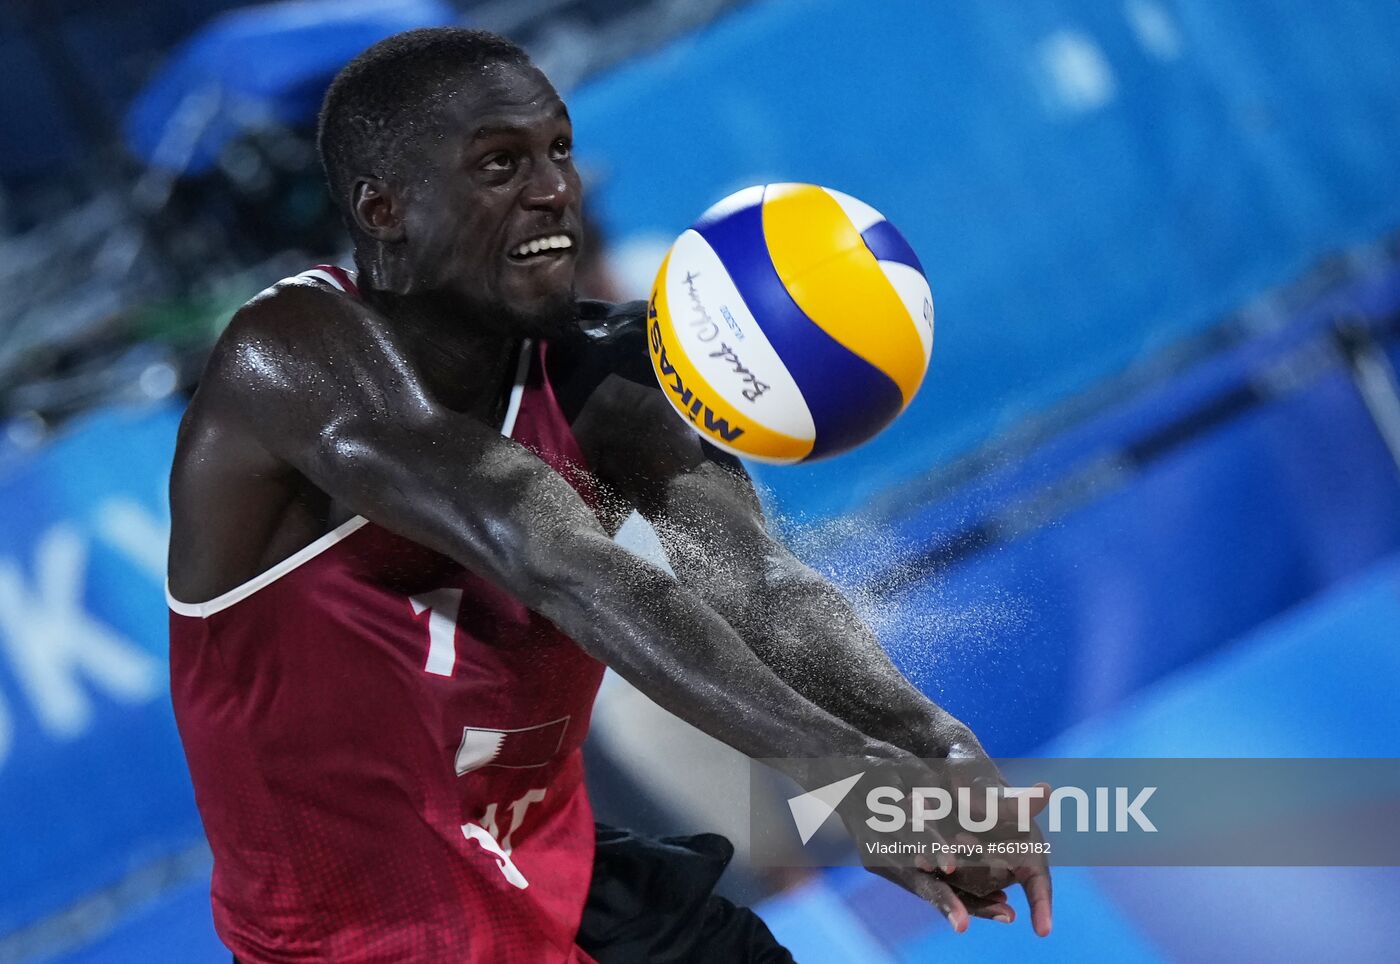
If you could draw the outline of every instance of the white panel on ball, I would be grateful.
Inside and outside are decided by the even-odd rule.
[[[795,381],[747,307],[719,257],[701,235],[692,229],[681,235],[672,250],[667,271],[667,297],[672,323],[681,348],[703,378],[732,405],[765,427],[801,440],[813,440],[816,431],[809,409]]]
[[[924,275],[915,269],[899,262],[877,261],[879,266],[898,294],[910,316],[911,323],[915,326],[923,347],[926,364],[931,354],[934,332],[934,313],[930,288]]]

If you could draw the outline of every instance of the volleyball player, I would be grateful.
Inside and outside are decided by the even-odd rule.
[[[731,852],[717,836],[660,843],[593,828],[578,752],[605,664],[666,708],[753,757],[793,757],[792,776],[811,786],[802,758],[844,756],[878,763],[983,752],[971,733],[905,682],[843,598],[766,534],[752,490],[738,465],[707,448],[669,409],[645,367],[639,312],[575,300],[581,195],[567,110],[547,80],[510,42],[483,32],[438,28],[390,37],[349,64],[327,93],[318,138],[328,182],[354,238],[356,272],[324,267],[272,287],[240,310],[219,342],[181,428],[173,472],[170,576],[172,695],[200,809],[214,855],[213,904],[218,933],[241,961],[790,960],[758,918],[709,893]],[[935,873],[888,871],[965,928],[969,914],[1011,919],[1003,892],[977,899]],[[608,532],[633,505],[657,525],[677,579],[616,546]],[[1049,881],[1042,865],[1025,874],[1038,932],[1049,930]]]

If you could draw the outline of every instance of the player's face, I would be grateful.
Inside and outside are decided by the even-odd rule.
[[[462,91],[443,104],[437,129],[424,135],[422,177],[404,185],[406,239],[416,280],[423,288],[439,291],[461,301],[484,324],[514,334],[550,335],[560,333],[574,318],[574,276],[580,241],[581,184],[572,160],[572,127],[564,105],[544,75],[533,68],[496,64],[469,78]]]

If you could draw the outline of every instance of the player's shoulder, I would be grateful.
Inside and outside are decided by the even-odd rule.
[[[356,291],[334,287],[309,272],[280,280],[252,297],[236,311],[224,334],[236,340],[267,328],[293,335],[300,331],[312,330],[345,314],[366,315]],[[282,324],[299,319],[301,324]]]
[[[273,424],[260,416],[269,408],[285,413],[302,386],[318,384],[315,368],[319,354],[312,343],[346,295],[331,287],[301,276],[284,279],[259,292],[237,309],[212,346],[193,396],[182,419],[175,459],[178,467],[193,453],[231,454],[246,461],[252,451],[263,450],[254,440]],[[209,446],[211,437],[219,440],[218,447]]]
[[[280,280],[248,300],[234,314],[213,348],[204,379],[231,373],[244,380],[279,370],[291,362],[300,367],[313,366],[329,359],[338,349],[353,348],[357,343],[375,335],[379,319],[377,314],[367,309],[355,295],[306,274]]]

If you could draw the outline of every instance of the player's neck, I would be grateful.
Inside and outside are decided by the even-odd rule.
[[[474,411],[488,419],[497,402],[501,386],[510,380],[521,338],[490,331],[473,324],[469,313],[445,299],[429,294],[398,294],[388,291],[361,288],[365,301],[387,318],[408,348],[413,365],[426,380],[440,400],[459,411]]]
[[[357,247],[355,260],[358,271],[358,285],[362,298],[401,328],[414,327],[472,341],[517,343],[521,336],[512,332],[496,318],[488,318],[481,308],[444,289],[427,285],[410,264],[381,250],[367,252]]]

